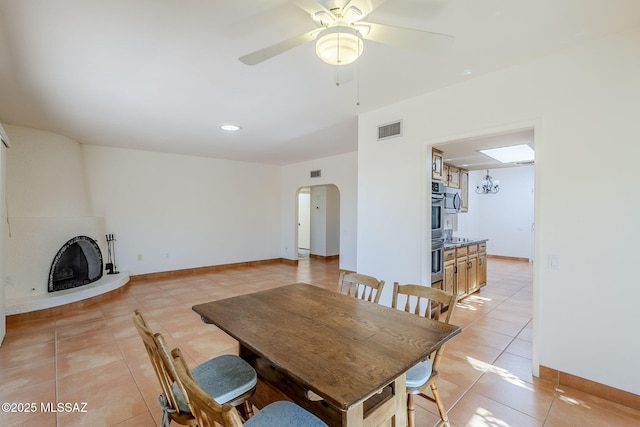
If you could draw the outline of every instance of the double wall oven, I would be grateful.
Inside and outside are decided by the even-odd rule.
[[[444,244],[444,217],[445,189],[443,183],[432,181],[431,212],[431,284],[443,280]]]

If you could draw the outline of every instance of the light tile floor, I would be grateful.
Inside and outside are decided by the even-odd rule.
[[[193,276],[133,283],[124,292],[105,302],[44,320],[9,322],[7,334],[0,350],[0,402],[35,403],[36,412],[0,413],[0,426],[121,426],[159,426],[161,413],[157,400],[159,387],[142,344],[131,322],[133,310],[139,308],[155,330],[164,334],[171,348],[179,346],[192,365],[220,354],[237,352],[237,343],[212,325],[204,325],[190,307],[196,303],[233,296],[300,281],[335,290],[339,273],[337,261],[305,259],[297,266],[274,264],[235,269]],[[558,389],[531,376],[532,269],[528,263],[490,259],[488,284],[481,292],[466,299],[456,308],[453,323],[463,326],[463,332],[447,345],[441,368],[440,387],[453,427],[497,426],[547,426],[636,426],[640,424],[640,412],[594,396],[567,388]],[[416,417],[418,426],[433,426],[437,420],[435,406],[419,397]],[[71,412],[44,412],[41,404],[54,403],[87,403],[86,408],[77,407]]]

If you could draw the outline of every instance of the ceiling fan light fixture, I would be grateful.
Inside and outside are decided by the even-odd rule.
[[[336,25],[336,26],[329,27],[319,33],[316,43],[316,55],[326,63],[332,65],[346,65],[351,63],[358,59],[362,53],[364,45],[362,36],[358,30],[349,26]]]

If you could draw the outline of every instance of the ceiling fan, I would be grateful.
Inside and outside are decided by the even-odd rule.
[[[376,23],[366,20],[367,16],[385,0],[293,0],[293,3],[310,14],[317,27],[313,30],[240,57],[240,61],[248,65],[255,65],[311,41],[316,41],[316,55],[326,63],[334,65],[347,65],[359,58],[364,49],[364,39],[406,49],[431,52],[438,51],[449,46],[454,37],[448,35],[414,29],[410,29]]]

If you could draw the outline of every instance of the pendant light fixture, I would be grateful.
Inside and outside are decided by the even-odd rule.
[[[498,180],[494,180],[489,174],[489,170],[487,168],[486,174],[481,183],[477,185],[476,189],[476,193],[481,194],[496,194],[500,189]]]

